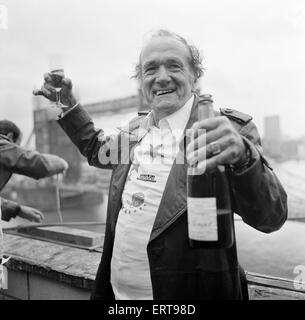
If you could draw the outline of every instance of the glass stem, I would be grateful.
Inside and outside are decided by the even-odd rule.
[[[56,106],[59,107],[61,106],[60,96],[60,92],[62,88],[55,88],[56,94]]]

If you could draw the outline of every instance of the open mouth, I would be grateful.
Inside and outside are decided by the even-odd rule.
[[[159,96],[172,93],[176,90],[174,89],[167,89],[165,90],[158,90],[154,92],[155,94],[155,95]]]

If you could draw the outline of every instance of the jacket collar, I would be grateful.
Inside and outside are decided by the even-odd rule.
[[[158,124],[157,124],[152,110],[146,116],[141,122],[137,131],[137,140],[139,143],[154,125],[160,127],[161,122],[167,122],[170,129],[174,134],[176,133],[179,135],[175,138],[180,138],[182,131],[185,127],[190,116],[195,97],[196,96],[192,95],[182,108],[181,108],[174,113],[165,117],[160,120]],[[180,135],[179,133],[180,130]]]

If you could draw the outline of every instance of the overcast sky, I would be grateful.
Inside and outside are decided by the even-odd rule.
[[[137,92],[136,80],[130,79],[140,51],[148,33],[159,28],[166,28],[180,34],[199,47],[204,57],[204,63],[206,70],[201,86],[203,93],[212,93],[216,107],[231,107],[252,115],[263,134],[263,116],[268,115],[280,114],[283,132],[293,138],[305,134],[305,0],[150,0],[13,0],[0,0],[0,5],[5,5],[8,10],[8,29],[0,31],[0,118],[7,118],[15,121],[24,131],[27,136],[32,128],[32,89],[42,85],[42,75],[52,67],[62,66],[77,88],[82,102],[91,102],[127,96]]]

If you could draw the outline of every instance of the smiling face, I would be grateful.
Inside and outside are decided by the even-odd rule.
[[[151,40],[143,50],[140,59],[141,67],[140,78],[141,88],[144,98],[153,111],[158,120],[180,109],[191,96],[194,88],[195,80],[194,74],[190,64],[191,55],[187,47],[177,39],[170,37],[158,37]]]

